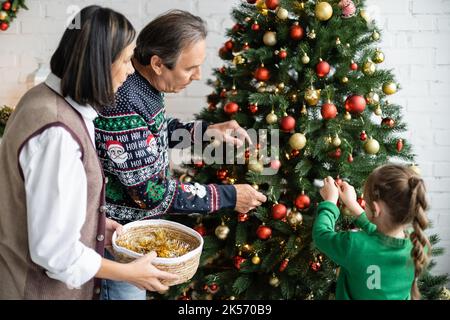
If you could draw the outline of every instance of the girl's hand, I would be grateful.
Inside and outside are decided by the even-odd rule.
[[[353,216],[358,216],[364,211],[357,201],[357,197],[356,192],[353,186],[352,186],[346,182],[343,182],[343,183],[339,189],[339,196],[344,205],[350,210]]]
[[[333,178],[332,177],[328,177],[324,179],[324,185],[322,189],[321,187],[320,193],[322,197],[325,201],[329,201],[336,204],[339,198],[339,191]]]

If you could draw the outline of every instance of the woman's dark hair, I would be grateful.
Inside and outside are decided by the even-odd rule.
[[[74,19],[71,27],[67,28],[56,50],[51,59],[51,71],[61,79],[61,91],[63,96],[68,96],[81,105],[89,104],[99,109],[114,104],[114,93],[111,70],[112,65],[126,47],[131,44],[134,39],[136,32],[129,20],[121,14],[110,9],[97,6],[88,6],[81,10]]]
[[[206,24],[200,17],[195,16],[188,12],[180,10],[172,10],[158,17],[147,25],[140,33],[137,40],[134,57],[141,65],[148,66],[152,57],[157,56],[161,58],[165,66],[169,69],[173,69],[183,49],[188,46],[206,38],[207,34]]]
[[[383,201],[390,210],[390,220],[393,225],[402,225],[412,223],[413,231],[410,236],[413,246],[411,253],[415,267],[415,274],[413,284],[412,282],[411,296],[414,301],[421,297],[417,282],[420,275],[428,264],[431,251],[431,245],[429,240],[424,231],[428,226],[429,222],[426,213],[428,206],[426,199],[426,191],[424,181],[410,168],[405,166],[393,164],[389,164],[376,169],[368,178],[365,184],[364,191],[364,199],[371,210],[374,211],[373,205],[373,201]]]

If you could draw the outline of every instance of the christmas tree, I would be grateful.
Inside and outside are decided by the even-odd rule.
[[[359,202],[364,208],[363,185],[366,177],[377,167],[389,161],[401,161],[409,164],[418,171],[410,144],[402,135],[407,129],[401,114],[401,106],[388,101],[389,96],[395,94],[400,87],[391,71],[381,69],[385,56],[377,46],[382,33],[364,10],[364,1],[339,0],[326,2],[287,0],[245,0],[231,12],[236,24],[227,33],[229,39],[218,53],[226,64],[215,71],[215,79],[208,81],[215,91],[207,97],[209,105],[197,117],[213,124],[233,119],[246,129],[261,130],[254,145],[233,155],[235,161],[231,164],[216,164],[196,155],[187,175],[181,177],[182,181],[196,180],[201,183],[249,183],[268,196],[268,202],[250,213],[238,214],[231,210],[218,212],[210,216],[177,219],[192,226],[204,236],[205,242],[200,268],[192,282],[171,289],[169,297],[185,299],[333,299],[338,268],[315,248],[311,238],[311,230],[317,204],[321,201],[318,182],[326,176],[332,176],[338,181],[346,180],[354,186],[359,194]],[[446,276],[433,276],[428,272],[422,277],[421,286],[425,298],[438,298],[447,280]],[[337,227],[341,230],[349,230],[354,228],[345,208],[341,207],[342,216]],[[436,235],[431,238],[433,245],[439,241]],[[267,167],[277,174],[267,174]],[[442,254],[441,249],[435,249],[434,254]]]

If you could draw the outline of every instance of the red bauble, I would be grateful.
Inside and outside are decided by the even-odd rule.
[[[260,225],[262,226],[259,226],[256,232],[259,239],[260,238],[261,240],[265,240],[271,237],[272,233],[272,229],[271,228],[264,225]]]
[[[316,72],[318,76],[318,77],[322,78],[327,76],[329,74],[330,70],[330,65],[325,61],[320,61],[316,66]]]
[[[367,139],[367,133],[364,131],[362,131],[360,135],[360,140],[362,141],[366,141]]]
[[[286,267],[287,268],[289,262],[289,258],[288,260],[287,258],[283,260],[279,268],[280,273],[281,272],[285,271]]]
[[[245,222],[249,220],[249,216],[248,213],[239,213],[238,216],[238,221],[241,222]]]
[[[263,66],[260,66],[255,72],[254,76],[256,80],[261,81],[267,81],[269,80],[271,75],[269,70]]]
[[[6,22],[2,22],[0,25],[0,29],[1,31],[5,31],[9,28],[9,24]]]
[[[237,32],[243,29],[243,26],[237,23],[237,24],[234,25],[232,29],[233,32]]]
[[[295,129],[296,124],[296,120],[291,116],[285,116],[281,119],[280,124],[280,128],[284,131],[289,132]]]
[[[315,271],[313,272],[318,272],[320,270],[321,266],[322,265],[318,262],[310,262],[310,266],[311,270]]]
[[[191,297],[187,296],[189,295],[184,294],[177,299],[178,300],[187,300],[185,301],[190,300],[191,300]]]
[[[10,2],[6,2],[4,3],[3,4],[3,10],[8,11],[11,9],[11,4]]]
[[[308,209],[310,206],[311,202],[310,197],[303,193],[302,194],[298,196],[295,200],[295,206],[300,210]]]
[[[363,209],[367,208],[366,207],[366,204],[364,199],[360,198],[358,198],[357,201],[361,207]]]
[[[329,120],[335,118],[337,115],[337,110],[336,106],[332,103],[330,102],[328,102],[324,104],[321,109],[321,113],[322,117],[326,120]]]
[[[333,158],[338,159],[341,157],[342,153],[341,149],[339,148],[337,148],[337,149],[329,153],[329,156]]]
[[[354,95],[349,97],[345,101],[345,109],[349,112],[358,113],[362,113],[366,108],[366,103],[367,103],[363,96]]]
[[[207,233],[206,228],[202,225],[204,224],[200,224],[194,227],[195,232],[196,230],[203,238]]]
[[[225,74],[226,70],[226,68],[224,67],[222,67],[219,69],[218,70],[221,74]]]
[[[349,154],[348,158],[347,159],[348,162],[351,163],[355,160],[354,159],[352,155],[353,154]]]
[[[225,47],[221,47],[219,51],[219,55],[222,59],[226,60],[230,58],[229,52]]]
[[[278,57],[283,60],[287,58],[287,52],[286,50],[282,50],[278,53]]]
[[[271,209],[273,219],[278,220],[280,220],[286,217],[287,211],[287,209],[285,205],[281,204],[276,204],[272,207],[272,211]]]
[[[214,293],[218,291],[219,287],[217,284],[213,283],[214,284],[209,285],[209,289]]]
[[[274,10],[278,7],[279,3],[279,0],[265,0],[266,7],[270,10]]]
[[[216,174],[218,179],[221,180],[222,180],[226,179],[228,175],[228,171],[225,169],[219,169]]]
[[[271,161],[270,166],[271,168],[275,170],[279,170],[280,166],[281,168],[281,164],[280,160],[276,159],[275,159]]]
[[[233,260],[235,268],[239,270],[240,270],[241,266],[241,264],[245,262],[246,260],[246,259],[240,256],[235,256]]]
[[[300,155],[300,150],[292,150],[290,155],[293,159],[294,158]]]
[[[363,96],[357,95],[352,95],[346,99],[345,106],[346,111],[354,113],[362,113],[365,109],[367,104],[366,100]]]
[[[220,94],[221,99],[222,98],[226,98],[227,96],[227,90],[226,89],[222,89],[221,93]]]
[[[234,45],[233,41],[230,40],[225,43],[225,48],[229,51],[231,51],[232,50]]]
[[[250,45],[247,43],[246,42],[242,48],[242,49],[246,51],[250,49]]]
[[[400,138],[397,142],[397,151],[400,152],[402,151],[404,145],[403,144],[403,140],[401,139]]]
[[[252,30],[254,31],[258,31],[260,30],[260,26],[259,24],[255,22],[251,27]]]
[[[350,69],[354,71],[358,70],[358,65],[354,62],[353,61],[350,65]]]
[[[390,128],[393,128],[395,125],[395,121],[391,118],[386,118],[382,120],[382,124]]]
[[[255,4],[257,0],[248,0],[246,1],[250,4]]]
[[[300,40],[304,37],[305,33],[303,27],[297,24],[295,24],[291,26],[290,31],[290,36],[292,40],[296,40],[296,41]]]
[[[253,114],[256,114],[258,111],[258,106],[256,104],[252,104],[248,106],[249,111]]]
[[[232,115],[238,112],[239,108],[238,104],[237,104],[234,102],[228,102],[224,107],[224,112],[229,115]]]

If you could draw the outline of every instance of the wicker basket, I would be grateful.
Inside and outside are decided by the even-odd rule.
[[[191,279],[196,272],[199,265],[200,258],[203,247],[203,238],[198,232],[186,226],[175,222],[164,220],[144,220],[130,223],[123,226],[123,232],[120,236],[121,239],[130,240],[145,236],[149,231],[162,228],[168,233],[170,237],[181,240],[189,244],[191,248],[196,248],[191,251],[179,257],[173,258],[163,258],[157,257],[151,262],[154,266],[161,270],[175,274],[179,276],[179,280],[162,280],[161,282],[167,286],[171,286],[183,283]],[[116,245],[116,241],[118,237],[114,232],[112,239],[113,248],[116,261],[124,263],[130,262],[144,255]]]

